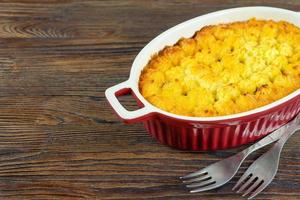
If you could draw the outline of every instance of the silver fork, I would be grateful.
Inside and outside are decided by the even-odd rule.
[[[278,168],[280,155],[284,145],[286,142],[297,130],[296,130],[299,125],[299,115],[294,119],[297,121],[293,121],[291,125],[288,129],[278,141],[274,144],[272,148],[260,157],[254,162],[251,165],[239,180],[235,186],[234,186],[233,190],[237,190],[237,193],[243,192],[244,194],[242,196],[250,195],[248,199],[252,199],[254,197],[267,187],[271,183],[275,176],[277,172]]]
[[[253,152],[265,146],[278,140],[283,134],[289,128],[291,123],[295,121],[295,119],[278,129],[272,133],[268,135],[256,143],[241,152],[234,155],[211,165],[203,169],[187,175],[183,177],[179,177],[184,180],[183,181],[187,188],[191,188],[190,192],[193,193],[205,191],[217,188],[225,184],[232,179],[237,172],[243,161]]]

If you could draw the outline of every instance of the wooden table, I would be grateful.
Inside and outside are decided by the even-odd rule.
[[[41,2],[37,0],[28,1],[4,0],[0,5],[0,162],[0,199],[159,199],[163,200],[176,199],[244,199],[230,191],[233,185],[252,160],[262,153],[255,154],[245,163],[237,176],[227,185],[216,190],[197,194],[190,194],[180,183],[178,177],[226,157],[234,154],[239,149],[212,153],[202,152],[198,153],[178,151],[159,144],[147,134],[141,124],[125,125],[120,122],[110,108],[104,96],[105,89],[127,79],[133,59],[143,46],[159,33],[183,21],[213,11],[233,7],[253,5],[271,5],[300,11],[300,0],[264,0],[240,1],[234,0],[204,1],[128,1],[92,1],[54,0]],[[257,199],[300,199],[300,133],[289,140],[283,152],[278,174],[273,182]],[[134,106],[133,100],[124,97],[123,102],[130,106]]]

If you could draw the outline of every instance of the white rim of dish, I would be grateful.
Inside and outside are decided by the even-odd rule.
[[[193,23],[201,18],[217,16],[227,14],[231,12],[239,12],[245,10],[253,10],[251,11],[260,10],[266,10],[274,12],[282,13],[296,17],[300,16],[300,12],[297,12],[279,8],[258,6],[256,7],[242,7],[223,10],[203,15],[189,20],[179,24],[169,29],[156,37],[147,44],[139,53],[136,57],[132,65],[129,79],[126,81],[128,85],[133,91],[137,97],[145,106],[148,113],[160,113],[170,117],[183,120],[194,121],[203,121],[207,122],[228,120],[240,118],[266,111],[282,104],[295,97],[300,94],[300,89],[299,89],[288,95],[276,101],[264,106],[255,109],[240,113],[230,115],[210,117],[193,117],[174,114],[163,110],[155,106],[150,103],[143,97],[139,91],[138,86],[138,81],[141,73],[136,74],[135,69],[145,68],[143,67],[138,67],[138,60],[145,58],[145,52],[152,48],[152,44],[158,40],[170,34],[176,30],[181,28],[182,26]]]

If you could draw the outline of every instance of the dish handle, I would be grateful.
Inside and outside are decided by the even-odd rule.
[[[139,109],[134,111],[130,111],[125,108],[124,107],[120,102],[117,97],[133,93],[133,89],[132,91],[129,81],[126,81],[111,87],[106,90],[105,93],[107,99],[110,104],[119,117],[126,123],[133,123],[138,122],[146,120],[145,119],[151,112],[150,108],[149,108],[145,106]]]

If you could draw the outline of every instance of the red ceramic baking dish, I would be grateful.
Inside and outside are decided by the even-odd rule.
[[[175,148],[186,150],[212,150],[225,149],[235,147],[255,141],[285,124],[295,116],[300,111],[300,89],[285,97],[268,105],[249,111],[232,115],[213,117],[190,117],[173,114],[162,110],[152,105],[140,94],[138,86],[139,77],[143,68],[149,60],[151,56],[168,45],[174,45],[181,37],[192,37],[195,32],[205,26],[215,24],[246,20],[255,17],[259,19],[272,19],[276,21],[281,20],[290,22],[300,27],[300,14],[295,12],[278,8],[266,7],[244,7],[225,10],[212,13],[189,20],[170,29],[159,35],[144,47],[134,60],[129,79],[124,82],[109,88],[105,92],[107,99],[114,110],[117,114],[124,122],[129,123],[143,122],[148,133],[160,142]],[[133,111],[125,110],[116,97],[131,93],[136,100],[140,109]]]

